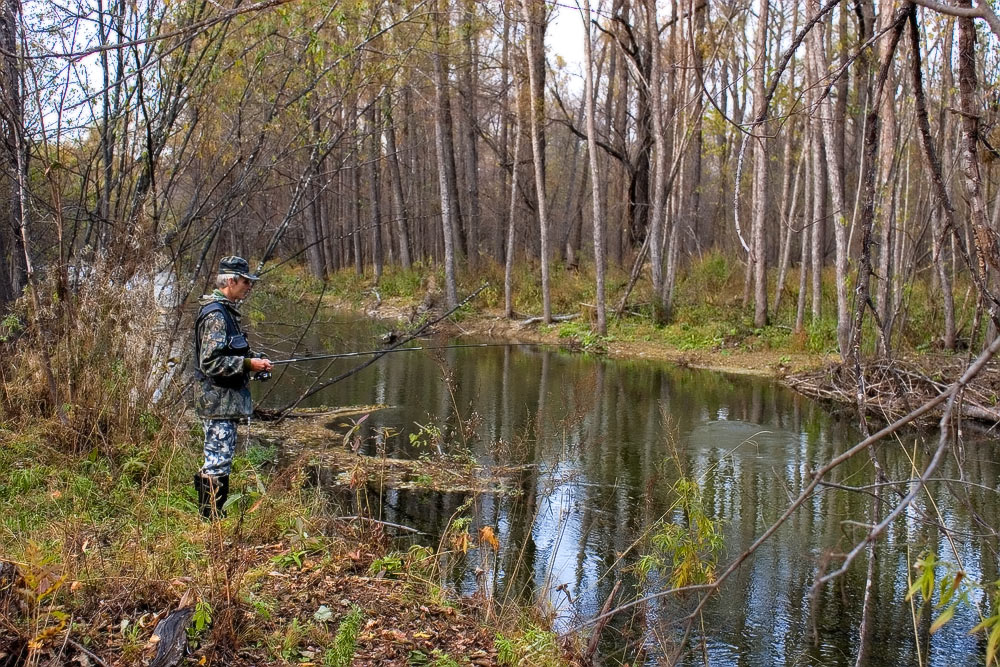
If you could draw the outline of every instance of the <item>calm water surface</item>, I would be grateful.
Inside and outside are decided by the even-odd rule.
[[[680,475],[696,480],[707,515],[721,523],[724,543],[719,570],[754,541],[786,508],[807,481],[810,471],[860,440],[849,416],[836,418],[816,404],[770,382],[641,361],[618,361],[538,347],[498,347],[389,354],[367,369],[312,398],[305,405],[389,404],[366,420],[360,432],[369,453],[384,445],[390,457],[414,457],[427,450],[411,445],[409,436],[434,427],[446,433],[449,452],[466,446],[481,463],[534,463],[515,482],[519,496],[395,491],[371,498],[385,519],[427,532],[422,542],[433,546],[454,514],[473,518],[472,534],[487,524],[496,530],[501,546],[494,574],[475,576],[484,556],[473,550],[453,568],[452,583],[466,594],[491,586],[496,598],[539,599],[555,612],[557,629],[570,630],[597,614],[618,578],[623,582],[619,603],[668,587],[656,572],[641,584],[632,569],[648,546],[640,539],[662,520],[683,523],[672,487]],[[811,607],[809,589],[827,556],[849,550],[871,520],[871,497],[828,487],[817,493],[728,581],[709,604],[683,660],[689,664],[740,665],[854,665],[867,559],[860,559],[848,574],[824,589]],[[963,456],[966,477],[989,489],[936,482],[933,505],[925,494],[916,506],[892,525],[878,550],[870,665],[943,665],[982,664],[986,640],[966,634],[980,619],[973,605],[962,605],[951,624],[929,637],[930,616],[917,616],[918,642],[910,603],[904,600],[913,563],[925,550],[962,567],[973,581],[997,580],[997,547],[948,485],[981,516],[997,517],[997,457],[990,439],[965,439],[963,451],[948,458],[940,470],[940,478],[959,478],[955,456]],[[697,600],[670,596],[619,613],[605,631],[600,649],[602,664],[658,664],[684,633],[679,621]],[[387,325],[357,321],[329,311],[296,349],[297,355],[374,349]],[[879,457],[891,479],[907,479],[912,459],[921,467],[936,436],[909,435],[879,445]],[[300,335],[294,326],[310,314],[294,310],[257,328],[258,341],[287,353]],[[290,368],[263,403],[283,406],[327,367],[325,362]],[[871,464],[866,454],[834,471],[829,480],[854,487],[872,483]],[[941,520],[955,530],[949,542],[927,519]],[[326,372],[331,376],[355,366],[356,360],[337,361]],[[993,612],[974,590],[969,598],[985,615]],[[380,433],[387,426],[400,434],[385,440]],[[330,446],[344,446],[333,432]],[[462,428],[475,436],[463,443]]]

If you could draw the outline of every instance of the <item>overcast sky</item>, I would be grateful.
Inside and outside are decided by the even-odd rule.
[[[578,90],[582,91],[584,85],[582,64],[584,60],[584,45],[585,33],[580,11],[576,7],[573,0],[567,0],[556,4],[551,21],[546,32],[546,44],[551,65],[555,66],[555,57],[559,55],[565,62],[565,72],[572,76],[571,86],[574,92]],[[595,0],[591,5],[595,6],[599,3]]]

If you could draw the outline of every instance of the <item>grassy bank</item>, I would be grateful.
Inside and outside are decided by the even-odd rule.
[[[5,559],[16,567],[16,575],[8,568],[0,595],[3,629],[0,651],[25,658],[25,664],[66,663],[86,650],[114,665],[142,664],[155,653],[153,634],[157,621],[184,600],[194,606],[193,624],[187,633],[192,662],[234,665],[285,664],[425,664],[442,666],[468,664],[566,664],[553,635],[540,647],[524,636],[547,635],[525,610],[491,609],[489,630],[481,603],[473,610],[440,585],[437,554],[428,549],[396,554],[378,527],[336,521],[323,495],[302,483],[302,469],[293,465],[280,471],[274,466],[275,448],[254,443],[236,457],[233,476],[234,498],[225,521],[209,524],[198,519],[189,479],[200,463],[196,429],[163,429],[141,439],[114,458],[98,455],[68,456],[46,445],[43,432],[4,432],[0,460],[0,521]]]

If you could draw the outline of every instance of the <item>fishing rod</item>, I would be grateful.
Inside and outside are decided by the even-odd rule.
[[[311,361],[346,358],[384,354],[396,352],[430,350],[438,350],[464,348],[474,348],[508,346],[534,346],[538,343],[481,343],[479,344],[458,344],[439,346],[423,346],[403,347],[375,350],[309,356],[271,361],[272,365],[280,365]]]

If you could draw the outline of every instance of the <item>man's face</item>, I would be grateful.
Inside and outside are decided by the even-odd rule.
[[[222,291],[231,301],[240,301],[245,299],[253,287],[253,281],[241,276],[230,280],[226,290]]]

